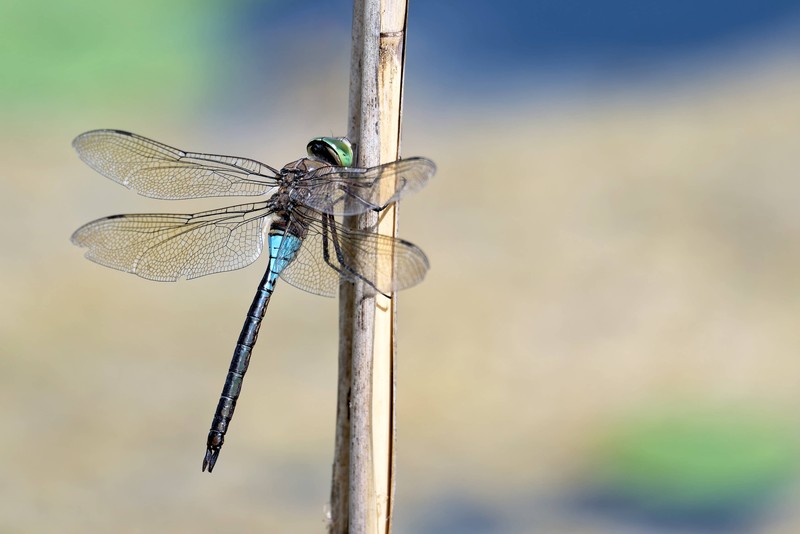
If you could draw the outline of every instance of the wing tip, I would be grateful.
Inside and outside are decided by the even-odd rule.
[[[87,226],[92,223],[88,223],[83,225],[77,229],[71,234],[70,238],[70,242],[74,245],[81,247],[85,247],[84,241],[83,239],[85,230]]]
[[[430,169],[430,175],[431,177],[436,173],[437,169],[437,167],[434,161],[428,158],[423,157],[419,157],[420,161],[427,165]]]
[[[73,148],[80,154],[87,140],[110,134],[115,135],[129,137],[136,137],[136,134],[127,131],[116,129],[94,129],[81,133],[74,138],[72,142]]]

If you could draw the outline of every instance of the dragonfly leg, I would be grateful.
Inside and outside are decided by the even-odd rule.
[[[380,212],[388,205],[380,206],[368,201],[352,192],[349,187],[340,184],[339,189],[346,195],[339,200],[346,203],[349,199],[358,203],[364,206],[369,210]],[[368,192],[372,185],[372,183],[365,185],[364,189]]]
[[[323,230],[322,234],[323,242],[323,256],[324,260],[329,266],[340,274],[351,279],[359,279],[387,298],[391,298],[391,296],[381,291],[369,280],[359,273],[347,263],[342,251],[332,214],[323,214],[322,221]],[[329,235],[336,257],[339,267],[331,261],[329,239]]]

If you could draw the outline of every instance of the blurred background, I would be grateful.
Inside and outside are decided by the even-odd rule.
[[[796,1],[723,0],[654,2],[623,0],[449,1],[410,2],[403,154],[430,156],[440,169],[428,188],[402,204],[401,234],[426,250],[433,266],[424,284],[399,296],[398,482],[395,527],[396,533],[794,533],[800,531],[798,464],[800,385],[800,178],[800,8]],[[336,385],[337,304],[281,284],[270,306],[228,440],[213,476],[200,471],[206,435],[241,324],[264,267],[264,260],[240,271],[171,284],[150,282],[87,262],[68,239],[76,227],[99,216],[128,212],[191,212],[238,202],[234,200],[166,202],[140,198],[82,165],[69,145],[75,134],[97,128],[128,129],[183,149],[246,156],[277,166],[302,156],[308,138],[346,131],[351,3],[342,1],[146,0],[135,2],[13,0],[0,3],[0,237],[0,474],[0,532],[323,532],[333,447]]]

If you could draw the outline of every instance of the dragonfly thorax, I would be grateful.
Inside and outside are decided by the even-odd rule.
[[[285,165],[280,172],[281,177],[284,182],[291,182],[313,171],[315,171],[321,168],[331,166],[330,164],[310,158],[302,158]]]
[[[282,210],[291,210],[295,205],[303,202],[310,194],[309,188],[303,186],[303,180],[308,174],[325,167],[331,167],[328,164],[308,158],[303,158],[287,164],[281,169],[279,176],[279,187],[277,192],[273,195],[272,199],[275,209]]]

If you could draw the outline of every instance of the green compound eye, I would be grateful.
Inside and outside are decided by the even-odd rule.
[[[345,137],[319,137],[313,139],[308,143],[307,148],[308,155],[313,158],[331,165],[348,167],[352,165],[353,161],[353,152],[351,142]]]

